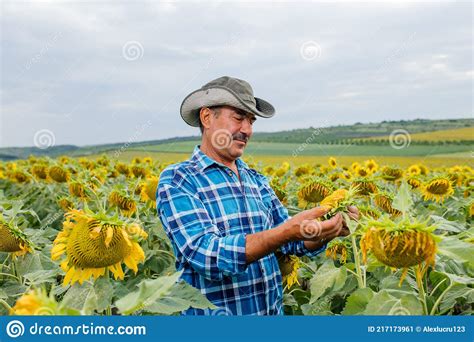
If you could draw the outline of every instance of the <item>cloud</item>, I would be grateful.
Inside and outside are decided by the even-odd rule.
[[[224,75],[239,77],[251,82],[257,96],[268,100],[276,106],[277,114],[273,119],[257,121],[255,131],[272,131],[313,126],[417,118],[448,118],[472,116],[472,55],[471,18],[472,4],[463,2],[369,2],[305,3],[275,2],[267,3],[245,2],[183,2],[95,3],[18,2],[4,1],[2,21],[2,72],[0,146],[31,146],[35,132],[46,128],[54,133],[56,144],[90,144],[125,141],[131,136],[141,141],[199,133],[196,129],[186,126],[178,114],[181,101],[190,92],[212,79]],[[301,55],[309,41],[318,44],[317,57]],[[124,55],[125,46],[137,41],[138,55]]]

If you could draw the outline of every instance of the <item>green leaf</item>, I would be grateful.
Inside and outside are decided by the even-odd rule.
[[[438,244],[438,253],[446,256],[454,260],[465,262],[468,262],[470,267],[474,267],[474,256],[472,244],[462,241],[455,237],[447,236]]]
[[[406,181],[403,181],[400,186],[394,198],[392,205],[392,207],[402,212],[402,213],[406,213],[413,207],[413,203],[414,203],[411,195],[411,191],[410,187]]]
[[[440,216],[434,215],[430,215],[430,217],[434,222],[436,226],[436,230],[441,230],[453,232],[457,233],[461,232],[465,230],[465,226],[462,224],[458,222],[446,220],[446,219]]]
[[[423,315],[423,310],[422,305],[419,301],[417,297],[411,294],[407,294],[403,295],[399,298],[391,295],[386,290],[382,290],[373,296],[373,297],[369,302],[364,312],[365,315]]]
[[[366,308],[367,305],[374,295],[374,292],[369,288],[360,288],[351,294],[347,299],[346,304],[342,313],[344,315],[351,315],[362,314]]]
[[[441,302],[439,308],[441,313],[443,313],[454,307],[454,306],[458,301],[463,302],[467,304],[471,304],[474,303],[474,289],[470,288],[465,285],[461,284],[456,284],[446,293]]]
[[[89,315],[94,313],[95,311],[100,312],[104,311],[111,303],[113,295],[113,288],[109,280],[105,278],[100,278],[93,282],[88,281],[80,285],[76,283],[70,288],[65,295],[61,304],[67,307],[80,311],[82,315]]]
[[[130,314],[139,310],[143,310],[154,313],[169,314],[181,311],[190,307],[203,308],[216,308],[213,304],[209,302],[205,296],[198,290],[184,282],[178,283],[177,282],[182,272],[181,271],[168,276],[164,276],[150,280],[144,280],[138,284],[138,290],[127,295],[120,299],[115,303],[118,309],[124,314]]]
[[[327,260],[316,272],[310,281],[311,296],[310,303],[311,304],[315,303],[317,299],[323,295],[327,289],[331,288],[336,291],[343,287],[345,283],[347,275],[347,271],[345,267],[336,268],[332,260]]]

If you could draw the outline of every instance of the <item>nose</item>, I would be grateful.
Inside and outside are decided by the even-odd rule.
[[[247,118],[246,119],[242,121],[242,123],[240,131],[243,133],[245,133],[250,139],[250,137],[252,134],[252,128],[251,119]]]

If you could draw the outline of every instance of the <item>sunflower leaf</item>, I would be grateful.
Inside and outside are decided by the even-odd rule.
[[[422,305],[416,296],[412,294],[407,294],[397,298],[388,293],[386,290],[382,290],[374,295],[367,305],[363,313],[366,315],[423,315],[423,310]]]
[[[347,276],[347,272],[345,267],[336,268],[332,260],[327,260],[316,272],[310,281],[311,297],[310,304],[314,304],[325,292],[327,289],[331,288],[336,291],[341,288],[344,284]]]
[[[182,311],[190,307],[203,308],[215,308],[198,290],[185,283],[177,281],[183,271],[179,271],[169,276],[164,276],[154,279],[148,279],[143,281],[138,284],[138,290],[127,295],[120,299],[115,303],[120,312],[124,314],[130,314],[139,310],[143,310],[148,312],[162,314],[170,314]]]
[[[400,186],[394,198],[392,203],[392,207],[400,211],[405,214],[409,212],[409,211],[413,206],[414,202],[412,198],[411,193],[410,187],[406,181],[403,181]]]

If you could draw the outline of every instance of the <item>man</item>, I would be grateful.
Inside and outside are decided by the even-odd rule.
[[[282,301],[282,278],[274,252],[278,249],[284,254],[315,256],[324,250],[328,241],[338,236],[347,235],[348,231],[340,213],[327,221],[313,221],[327,212],[322,207],[304,211],[290,218],[287,211],[278,199],[265,176],[250,168],[240,159],[252,134],[252,127],[257,117],[270,118],[276,112],[271,104],[254,96],[251,86],[243,80],[224,76],[210,82],[187,96],[181,104],[181,116],[188,125],[201,128],[202,136],[201,145],[196,146],[190,160],[169,166],[161,173],[157,194],[157,208],[160,219],[171,242],[176,256],[176,268],[183,271],[181,278],[198,289],[220,309],[215,310],[189,309],[182,314],[208,314],[243,315],[247,314],[274,315],[283,314]],[[351,208],[353,218],[358,215],[357,209]]]

